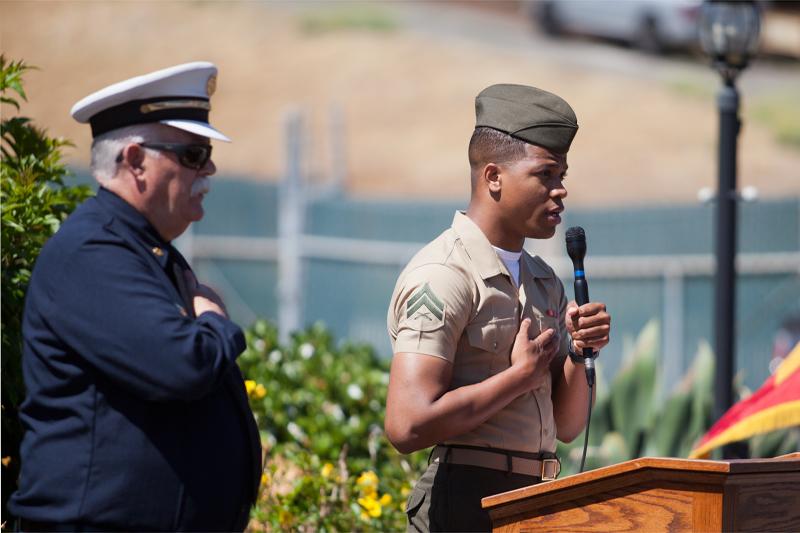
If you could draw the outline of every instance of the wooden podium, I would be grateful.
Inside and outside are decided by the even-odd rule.
[[[495,532],[560,531],[590,532],[731,531],[800,531],[800,452],[772,459],[717,461],[658,458],[643,458],[484,498],[481,504],[490,514]]]

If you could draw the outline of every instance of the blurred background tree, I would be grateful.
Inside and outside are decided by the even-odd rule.
[[[13,116],[6,118],[5,113],[2,122],[2,158],[0,162],[2,225],[2,498],[3,521],[7,517],[6,504],[8,496],[15,490],[19,469],[19,447],[22,431],[17,415],[17,409],[24,396],[21,368],[22,335],[21,326],[24,298],[34,263],[43,244],[59,228],[60,224],[73,209],[92,192],[88,187],[66,186],[65,181],[69,174],[62,160],[62,149],[71,145],[67,140],[49,137],[44,129],[36,128],[27,117]],[[19,111],[21,101],[27,100],[23,85],[23,74],[31,68],[22,61],[10,61],[0,55],[0,98],[2,103]]]

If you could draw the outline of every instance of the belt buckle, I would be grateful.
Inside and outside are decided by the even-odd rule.
[[[556,458],[552,459],[542,459],[542,466],[540,479],[543,481],[550,481],[555,480],[560,472],[560,461]],[[548,465],[552,465],[549,469]]]

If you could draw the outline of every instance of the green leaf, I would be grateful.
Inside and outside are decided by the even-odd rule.
[[[713,405],[714,399],[713,395],[714,387],[714,358],[710,345],[705,341],[700,343],[689,373],[691,377],[692,396],[691,417],[686,427],[686,439],[692,443],[701,437],[713,423]],[[690,450],[685,450],[687,455]]]
[[[621,433],[624,438],[629,457],[638,457],[642,450],[644,434],[650,429],[654,419],[654,403],[657,381],[656,376],[657,360],[656,355],[659,349],[659,327],[657,321],[652,321],[645,326],[638,338],[633,351],[625,355],[625,364],[612,383],[610,397],[611,419],[613,428]]]
[[[7,104],[13,106],[18,110],[20,109],[18,102],[14,99],[3,96],[4,97],[0,97],[0,103],[5,104]]]
[[[762,457],[767,458],[780,456],[795,452],[800,448],[800,427],[791,427],[755,436],[749,440],[749,445],[751,457]]]
[[[42,245],[60,225],[61,221],[84,199],[89,196],[89,189],[84,187],[66,187],[63,180],[67,172],[61,158],[61,149],[69,144],[66,140],[48,138],[45,130],[35,127],[29,118],[16,116],[2,119],[0,126],[0,204],[2,227],[0,232],[2,263],[2,377],[2,417],[3,457],[11,457],[10,467],[3,469],[3,498],[14,491],[19,467],[18,450],[22,429],[16,416],[16,410],[24,396],[21,366],[22,335],[21,322],[25,294],[31,274],[31,269]],[[0,54],[0,97],[3,103],[19,108],[18,98],[27,99],[23,84],[23,73],[30,68],[22,62],[9,62]]]
[[[647,440],[647,447],[643,455],[661,457],[684,457],[682,444],[685,439],[685,432],[690,420],[692,400],[691,394],[687,391],[677,391],[667,399],[657,417],[658,421],[654,426],[652,431]]]

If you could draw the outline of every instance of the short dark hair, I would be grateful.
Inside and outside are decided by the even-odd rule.
[[[468,154],[470,166],[473,171],[488,163],[505,163],[515,161],[524,157],[526,142],[498,130],[487,127],[476,127],[469,142]]]

